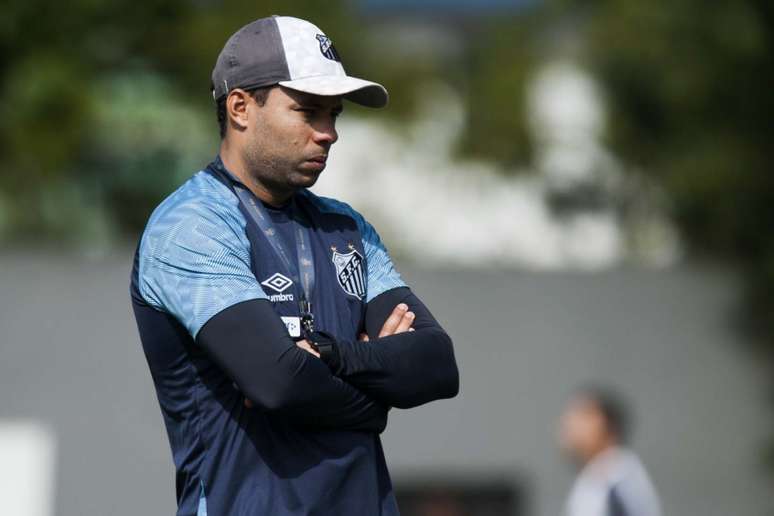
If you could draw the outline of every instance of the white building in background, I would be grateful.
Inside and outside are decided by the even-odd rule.
[[[617,160],[602,146],[605,112],[591,76],[569,62],[550,63],[538,72],[528,91],[529,126],[537,143],[535,170],[509,175],[494,164],[483,161],[461,160],[454,155],[454,147],[463,130],[466,114],[457,94],[444,84],[427,84],[420,93],[423,108],[416,119],[398,130],[374,119],[343,118],[340,123],[340,140],[333,149],[329,163],[314,192],[348,201],[372,220],[395,252],[419,261],[479,266],[495,264],[541,270],[595,270],[631,261],[657,266],[672,264],[680,254],[674,231],[661,209],[621,211],[622,198],[635,207],[652,205],[653,187],[633,190]],[[557,213],[549,202],[552,195],[571,195],[575,189],[593,189],[610,201],[605,206]]]

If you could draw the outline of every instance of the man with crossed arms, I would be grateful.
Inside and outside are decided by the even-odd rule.
[[[346,75],[335,47],[318,27],[297,18],[275,16],[254,21],[233,34],[223,49],[212,72],[212,91],[217,107],[222,139],[218,156],[160,204],[151,216],[136,251],[131,287],[134,312],[164,418],[176,468],[178,515],[398,515],[398,511],[379,437],[386,425],[389,407],[409,408],[458,394],[459,379],[450,337],[401,279],[377,233],[361,215],[342,202],[317,196],[306,189],[315,183],[338,136],[334,125],[344,99],[375,108],[387,104],[387,92],[381,85]]]

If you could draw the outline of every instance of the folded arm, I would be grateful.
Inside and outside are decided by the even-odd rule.
[[[340,378],[336,378],[320,360],[298,347],[288,335],[282,322],[267,300],[250,300],[232,306],[217,314],[204,325],[195,340],[234,381],[243,393],[258,409],[279,413],[300,423],[318,428],[332,428],[381,432],[386,425],[387,411],[384,405],[374,401]]]
[[[366,311],[366,330],[370,341],[338,342],[339,360],[337,375],[381,403],[400,408],[411,408],[434,400],[454,397],[459,389],[459,376],[451,340],[422,302],[406,287],[398,287],[383,293],[369,302]],[[408,309],[415,315],[413,330],[380,338],[379,333],[395,306],[402,303],[408,305]]]

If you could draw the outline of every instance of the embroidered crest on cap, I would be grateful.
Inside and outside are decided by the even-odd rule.
[[[317,34],[316,37],[319,43],[321,53],[327,58],[334,61],[340,62],[341,60],[331,40],[326,36],[322,34]]]

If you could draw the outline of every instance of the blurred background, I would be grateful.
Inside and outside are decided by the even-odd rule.
[[[635,417],[633,448],[648,468],[667,516],[774,515],[774,362],[774,176],[771,169],[774,109],[774,4],[766,0],[641,2],[632,0],[446,0],[258,1],[179,0],[166,2],[10,0],[0,18],[0,416],[0,494],[7,514],[17,516],[95,516],[175,513],[174,476],[166,435],[130,308],[128,282],[134,245],[153,207],[214,156],[219,140],[208,76],[226,37],[253,19],[272,14],[296,15],[317,23],[333,40],[349,73],[384,83],[392,97],[388,109],[372,112],[347,104],[330,162],[314,191],[350,202],[376,225],[406,279],[453,336],[461,373],[461,395],[411,411],[393,411],[383,444],[406,516],[560,515],[576,472],[557,448],[559,416],[576,387],[592,380],[625,396]]]

